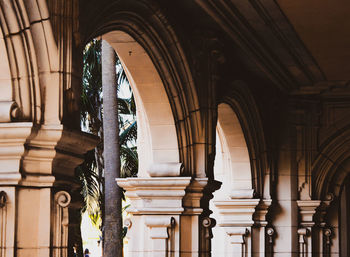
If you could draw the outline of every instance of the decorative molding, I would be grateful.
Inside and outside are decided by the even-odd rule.
[[[273,248],[274,242],[275,232],[274,228],[270,227],[269,226],[266,230],[267,239],[268,247],[268,251],[271,255],[273,252]]]
[[[211,229],[216,226],[216,220],[212,218],[206,217],[202,219],[202,225],[204,228],[204,238],[210,240],[213,236]]]
[[[71,202],[71,197],[69,193],[65,191],[58,191],[54,196],[55,203],[54,205],[53,238],[52,249],[53,257],[67,257],[68,255],[67,249],[68,245],[68,236],[69,214],[68,207]]]

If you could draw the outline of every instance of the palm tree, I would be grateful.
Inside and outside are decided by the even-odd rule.
[[[84,51],[83,58],[83,78],[81,119],[82,129],[103,138],[103,109],[102,105],[103,101],[102,89],[101,48],[101,41],[96,39],[88,43]],[[84,201],[82,212],[88,211],[91,219],[94,223],[99,223],[100,217],[103,217],[104,203],[104,177],[103,140],[100,141],[96,148],[86,154],[84,163],[77,168],[77,175],[82,185],[82,194]],[[120,141],[121,177],[136,176],[138,169],[138,161],[136,144],[137,130],[135,101],[132,92],[131,96],[126,98],[118,98]],[[127,87],[131,91],[129,83],[118,56],[116,60],[117,80],[118,91],[123,87]]]
[[[104,40],[102,42],[102,83],[104,102],[103,106],[104,110],[103,120],[104,142],[104,171],[105,179],[104,206],[103,253],[104,257],[122,257],[123,242],[121,237],[122,229],[122,215],[121,211],[122,207],[122,199],[121,194],[122,190],[115,182],[115,178],[120,178],[120,169],[121,163],[120,158],[119,135],[119,126],[116,79],[116,58],[114,49]]]

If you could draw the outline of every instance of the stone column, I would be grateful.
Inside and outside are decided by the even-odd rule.
[[[253,256],[252,226],[254,225],[253,215],[255,212],[256,207],[259,203],[261,199],[252,199],[253,195],[253,190],[237,190],[231,193],[231,199],[216,201],[214,201],[215,206],[218,208],[220,216],[218,221],[218,225],[223,228],[226,233],[228,238],[227,242],[231,243],[231,247],[228,247],[229,251],[227,252],[228,256],[232,256],[249,257]]]
[[[2,208],[0,241],[2,251],[8,256],[26,257],[47,256],[67,256],[68,239],[70,232],[70,219],[68,210],[71,206],[75,190],[79,191],[79,185],[74,183],[74,168],[83,161],[83,154],[96,145],[96,139],[90,135],[65,129],[62,125],[48,125],[36,126],[28,122],[18,122],[14,123],[0,123],[0,189],[6,197],[6,206]],[[66,193],[58,194],[61,190]]]

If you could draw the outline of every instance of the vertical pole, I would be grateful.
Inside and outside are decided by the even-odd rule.
[[[122,257],[123,247],[121,232],[122,231],[121,196],[121,189],[115,184],[115,178],[120,178],[120,159],[119,136],[118,108],[117,97],[116,72],[115,68],[116,60],[115,51],[104,39],[102,42],[102,76],[103,98],[103,119],[104,141],[104,159],[105,187],[104,238],[104,257]]]

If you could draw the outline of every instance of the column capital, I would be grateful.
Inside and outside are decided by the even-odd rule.
[[[321,202],[320,200],[298,200],[297,203],[299,209],[300,217],[300,225],[303,227],[311,227],[315,225],[314,219],[313,219],[315,212],[316,214],[316,209],[320,206]]]
[[[254,223],[253,219],[253,215],[255,212],[256,207],[259,203],[261,199],[229,199],[231,200],[226,200],[214,201],[215,206],[218,208],[221,218],[218,222],[219,226],[224,227],[251,227]]]
[[[254,221],[256,225],[263,226],[263,227],[267,226],[268,222],[267,219],[267,215],[272,204],[272,200],[270,199],[262,199],[259,203],[256,208],[256,210],[253,216]]]
[[[129,213],[141,215],[148,214],[180,214],[185,210],[182,206],[182,200],[185,194],[185,189],[190,183],[192,177],[154,177],[150,178],[121,178],[116,179],[119,186],[126,190],[126,196],[131,200],[131,205],[128,209]]]

